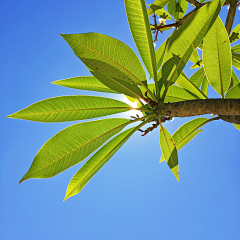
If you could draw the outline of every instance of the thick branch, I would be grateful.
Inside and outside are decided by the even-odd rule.
[[[162,116],[178,117],[197,116],[195,115],[213,114],[220,115],[220,118],[225,121],[233,119],[233,117],[229,118],[231,117],[230,116],[234,116],[234,121],[239,121],[238,125],[239,123],[240,125],[240,119],[235,115],[240,115],[240,99],[199,99],[197,100],[189,100],[180,102],[159,104],[157,110],[158,114]],[[231,115],[226,117],[227,116],[221,116],[224,115]],[[234,122],[232,123],[236,123],[238,122]]]
[[[236,9],[238,0],[231,0],[230,2],[230,6],[226,21],[225,27],[228,34],[229,35],[231,31],[233,23],[235,16]]]
[[[223,120],[227,122],[233,123],[236,124],[240,124],[240,115],[232,115],[234,116],[228,115],[220,115],[219,117]]]

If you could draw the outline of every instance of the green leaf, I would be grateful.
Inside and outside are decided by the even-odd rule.
[[[240,54],[232,54],[232,65],[239,70],[240,70]]]
[[[107,143],[90,158],[80,169],[73,177],[70,182],[67,188],[66,195],[64,199],[64,201],[68,198],[75,195],[79,193],[82,189],[89,181],[104,165],[120,148],[129,138],[136,130],[136,128],[135,127],[125,131],[114,138]]]
[[[171,16],[170,15],[166,10],[162,8],[163,9],[159,9],[155,11],[155,14],[159,16],[160,18],[168,20],[172,20]],[[163,28],[162,30],[164,30]]]
[[[239,130],[240,132],[240,124],[233,124],[235,128]]]
[[[236,45],[231,48],[232,53],[236,53],[234,54],[240,53],[240,44]]]
[[[169,13],[173,16],[174,16],[176,10],[176,6],[177,2],[176,0],[170,0],[170,2],[168,4],[167,9]]]
[[[180,87],[175,85],[173,85],[169,87],[167,94],[164,100],[165,103],[167,103],[183,101],[197,99],[199,98],[194,95],[193,95],[183,88]]]
[[[121,131],[130,121],[126,119],[114,118],[116,119],[106,119],[94,121],[85,122],[76,124],[66,128],[61,131],[54,136],[44,144],[35,157],[33,162],[30,168],[20,182],[32,178],[47,178],[52,177],[61,172],[78,163],[83,160],[99,147],[111,137]]]
[[[190,62],[191,61],[196,64],[200,61],[197,49],[194,49],[194,50],[190,58]]]
[[[219,17],[218,17],[210,30],[204,39],[203,48],[203,64],[205,72],[209,82],[216,92],[220,94],[223,98],[224,93],[227,91],[231,81],[231,71],[232,73],[231,67],[232,63],[231,58],[231,51],[229,39],[224,25]]]
[[[240,37],[240,24],[238,24],[232,31],[229,37],[230,43],[232,43],[239,39]]]
[[[233,87],[234,86],[240,82],[240,81],[235,73],[233,69],[232,70],[231,82],[229,88]]]
[[[140,55],[145,66],[149,73],[153,78],[156,82],[157,78],[157,69],[155,51],[154,49],[152,36],[149,22],[146,8],[145,1],[143,0],[125,0],[125,6],[129,25],[132,35]]]
[[[72,88],[82,90],[95,91],[99,92],[116,93],[121,93],[117,91],[115,91],[109,88],[96,78],[91,76],[84,76],[82,77],[77,77],[60,80],[59,80],[52,82],[53,84],[60,85],[60,86]]]
[[[198,68],[202,66],[202,59],[200,60],[196,63],[193,64],[190,69],[193,69]]]
[[[240,99],[240,83],[238,83],[238,84],[234,86],[228,90],[225,96],[225,98],[230,99]]]
[[[168,44],[170,40],[171,36],[166,40],[165,40],[157,50],[156,53],[157,69],[158,70],[159,70],[162,64],[165,52]]]
[[[132,109],[132,107],[125,103],[112,99],[103,97],[89,96],[64,96],[60,97],[56,97],[43,100],[35,103],[30,106],[8,116],[6,117],[13,118],[22,119],[40,122],[62,122],[89,119],[113,114],[128,111]]]
[[[131,84],[125,81],[123,81],[113,77],[105,75],[95,71],[91,71],[92,74],[101,82],[111,89],[117,91],[133,98],[142,99],[142,93],[138,86],[133,84]]]
[[[66,40],[73,50],[76,55],[81,59],[86,66],[95,71],[99,72],[108,76],[114,77],[127,82],[132,83],[144,85],[143,82],[146,81],[146,76],[143,68],[138,58],[135,54],[127,45],[122,42],[118,40],[102,34],[96,33],[87,33],[83,34],[60,34]]]
[[[206,96],[207,96],[209,84],[208,80],[205,74],[204,76],[201,87],[201,92]]]
[[[196,87],[187,77],[182,74],[181,74],[177,80],[176,83],[177,85],[187,90],[191,93],[195,95],[197,97],[201,99],[207,99],[207,96]]]
[[[169,13],[174,17],[177,21],[183,17],[186,11],[188,6],[188,2],[185,0],[171,0],[169,3],[167,8]]]
[[[165,89],[162,99],[164,99],[169,86],[174,83],[180,74],[187,63],[194,49],[198,46],[209,30],[217,17],[221,9],[221,5],[223,4],[223,0],[219,1],[215,0],[214,1],[201,7],[197,12],[175,31],[168,45],[164,58],[164,63],[162,68],[162,72],[163,78],[167,80],[168,84]]]
[[[179,174],[178,159],[176,146],[172,137],[168,131],[161,125],[160,132],[160,137],[159,135],[161,150],[163,155],[168,165],[172,171],[174,175],[177,179],[179,182]]]
[[[205,74],[205,73],[203,69],[204,68],[200,68],[199,70],[190,77],[190,81],[198,88],[200,87],[204,78]]]
[[[148,16],[152,15],[156,10],[164,8],[165,6],[170,0],[155,0],[152,5],[151,3],[147,12]]]
[[[174,15],[173,15],[176,20],[181,20],[179,19],[183,18],[184,15],[186,11],[188,6],[188,2],[185,0],[178,0],[176,4],[176,9]]]
[[[181,126],[178,130],[176,130],[172,137],[174,141],[177,151],[179,150],[194,138],[198,133],[202,131],[203,130],[197,130],[201,127],[207,123],[213,120],[213,119],[204,118],[200,117],[202,118],[197,118],[190,121]],[[162,155],[160,161],[161,162],[165,160],[164,155]]]

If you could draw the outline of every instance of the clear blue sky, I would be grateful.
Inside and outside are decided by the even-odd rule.
[[[5,0],[0,2],[0,39],[1,119],[0,218],[0,239],[5,240],[26,240],[79,239],[84,240],[109,239],[113,240],[132,239],[143,240],[147,239],[212,240],[240,239],[240,182],[239,178],[240,164],[239,150],[240,144],[240,132],[230,124],[221,121],[210,123],[202,128],[202,132],[179,152],[180,182],[176,180],[166,163],[158,164],[161,155],[157,130],[142,138],[137,132],[128,141],[84,188],[81,193],[62,203],[67,185],[73,175],[81,167],[81,163],[50,179],[34,179],[17,184],[29,168],[36,153],[45,142],[60,130],[70,125],[70,123],[41,123],[3,118],[6,116],[42,99],[64,95],[74,95],[78,94],[97,95],[96,93],[69,89],[50,84],[51,81],[72,77],[89,75],[88,71],[58,33],[74,33],[97,32],[109,35],[124,42],[137,52],[128,27],[123,0],[85,1],[81,0],[23,1]],[[187,119],[177,119],[164,125],[172,133]],[[240,21],[240,11],[237,11],[234,27]],[[225,6],[222,15],[225,19],[227,10]],[[166,33],[160,38],[165,39],[168,34]],[[97,94],[101,96],[114,96],[105,94]],[[238,78],[240,73],[235,68]],[[186,71],[187,75],[194,73]],[[218,97],[215,93],[211,97]]]

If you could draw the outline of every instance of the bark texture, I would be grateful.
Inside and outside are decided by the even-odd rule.
[[[214,114],[219,115],[222,120],[234,123],[240,124],[240,99],[200,99],[196,100],[191,100],[173,103],[163,103],[158,105],[157,109],[157,113],[162,116],[179,117],[183,117],[200,115],[209,114]]]
[[[231,0],[230,2],[230,6],[226,21],[225,27],[228,34],[229,35],[231,31],[233,23],[235,16],[236,9],[238,0]]]

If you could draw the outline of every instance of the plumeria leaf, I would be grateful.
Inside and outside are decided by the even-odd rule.
[[[166,52],[164,58],[164,63],[162,69],[162,73],[163,79],[167,79],[168,83],[165,89],[162,99],[164,99],[169,86],[175,82],[190,58],[194,49],[198,46],[209,30],[216,19],[223,3],[223,0],[220,1],[216,0],[212,2],[203,6],[192,16],[182,25],[179,28],[173,35],[167,47]]]
[[[204,76],[201,87],[201,92],[206,96],[207,96],[209,84],[208,80],[205,74]]]
[[[231,67],[232,63],[231,58],[231,50],[228,35],[225,28],[223,23],[219,17],[218,17],[212,27],[207,34],[204,39],[203,48],[203,62],[204,70],[209,82],[216,92],[218,93],[223,97],[224,93],[228,90],[231,80],[231,71],[232,73]]]
[[[232,54],[232,65],[239,70],[240,70],[240,54]]]
[[[133,108],[127,104],[120,101],[108,98],[103,97],[89,96],[63,96],[61,97],[56,97],[43,100],[35,103],[30,106],[8,116],[6,117],[13,118],[22,119],[40,122],[62,122],[89,119],[113,114],[128,111]]]
[[[157,68],[155,52],[153,42],[149,21],[146,8],[145,1],[143,0],[125,0],[125,6],[129,25],[132,35],[140,55],[145,66],[149,73],[153,78],[156,82],[157,76]]]
[[[185,89],[196,96],[197,97],[201,99],[207,99],[207,96],[196,87],[187,77],[182,74],[181,74],[177,80],[176,83],[177,85]]]
[[[80,192],[82,189],[89,181],[104,165],[120,148],[129,138],[136,130],[136,128],[135,127],[125,131],[114,138],[107,143],[90,158],[80,169],[73,177],[70,182],[67,188],[66,195],[64,200]]]
[[[192,75],[189,80],[198,88],[200,87],[204,78],[205,74],[204,70],[202,69],[204,68],[200,68],[197,72]]]
[[[193,69],[198,68],[202,66],[202,59],[200,60],[196,63],[193,64],[190,69]]]
[[[121,93],[117,91],[115,91],[109,88],[96,78],[91,76],[84,76],[82,77],[77,77],[60,80],[59,80],[52,82],[54,84],[66,87],[82,90],[95,91],[99,92],[116,93]]]
[[[176,146],[172,137],[168,131],[161,125],[160,130],[160,135],[159,135],[161,150],[163,155],[166,160],[167,163],[174,175],[177,179],[179,182],[179,175],[178,158]]]
[[[32,178],[50,178],[74,165],[83,160],[99,147],[111,137],[121,131],[130,121],[126,119],[114,118],[116,119],[106,119],[94,121],[85,122],[76,124],[66,128],[61,131],[54,136],[44,144],[35,157],[33,162],[30,168],[20,182]]]
[[[176,131],[175,132],[172,137],[174,141],[177,151],[179,150],[194,138],[198,133],[202,131],[203,130],[197,130],[201,127],[212,120],[213,119],[204,118],[200,117],[202,118],[197,118],[188,122],[183,125]],[[160,160],[161,163],[165,159],[163,153]]]
[[[147,12],[148,16],[152,15],[156,10],[164,8],[166,5],[170,0],[155,0],[152,5],[151,3],[149,6],[149,8]]]
[[[231,48],[232,53],[236,53],[234,54],[240,53],[240,44],[236,45]]]
[[[86,66],[95,71],[99,72],[108,76],[114,77],[129,83],[133,83],[137,84],[144,85],[143,82],[146,81],[146,76],[143,68],[137,56],[127,45],[122,42],[118,40],[102,34],[96,33],[87,33],[83,34],[60,34],[66,40],[73,50],[76,55],[81,59]]]
[[[159,70],[162,64],[164,56],[167,46],[168,42],[169,43],[171,36],[166,40],[165,40],[157,50],[156,53],[157,66],[157,70]]]
[[[238,83],[238,84],[234,86],[228,90],[225,96],[226,99],[240,99],[240,83]]]
[[[196,64],[200,61],[198,53],[197,48],[195,49],[194,50],[190,58],[190,62],[191,61]]]
[[[240,82],[240,81],[235,73],[233,69],[232,70],[231,82],[229,88],[233,87],[234,86]]]
[[[99,72],[95,71],[91,71],[91,72],[98,80],[111,89],[117,91],[126,95],[134,98],[141,99],[142,97],[142,93],[138,86],[134,84],[131,84],[125,81],[109,76],[102,74]]]
[[[174,0],[176,2],[173,5],[173,9],[175,5],[175,8],[173,12],[175,13],[171,14],[172,16],[173,14],[174,19],[178,20],[177,21],[181,19],[184,15],[186,11],[188,6],[188,2],[185,0]],[[171,1],[169,2],[168,7],[173,1],[173,0]]]
[[[240,24],[238,24],[232,31],[229,37],[230,43],[232,43],[236,41],[240,38]]]
[[[163,9],[159,9],[155,11],[155,14],[159,16],[160,18],[168,20],[172,20],[172,19],[170,15],[166,10],[162,8]]]
[[[180,87],[175,85],[171,85],[168,90],[167,94],[164,100],[165,103],[184,101],[189,100],[198,99],[198,97],[196,95],[192,94],[183,88]]]
[[[240,124],[233,124],[235,128],[239,130],[240,132]]]

